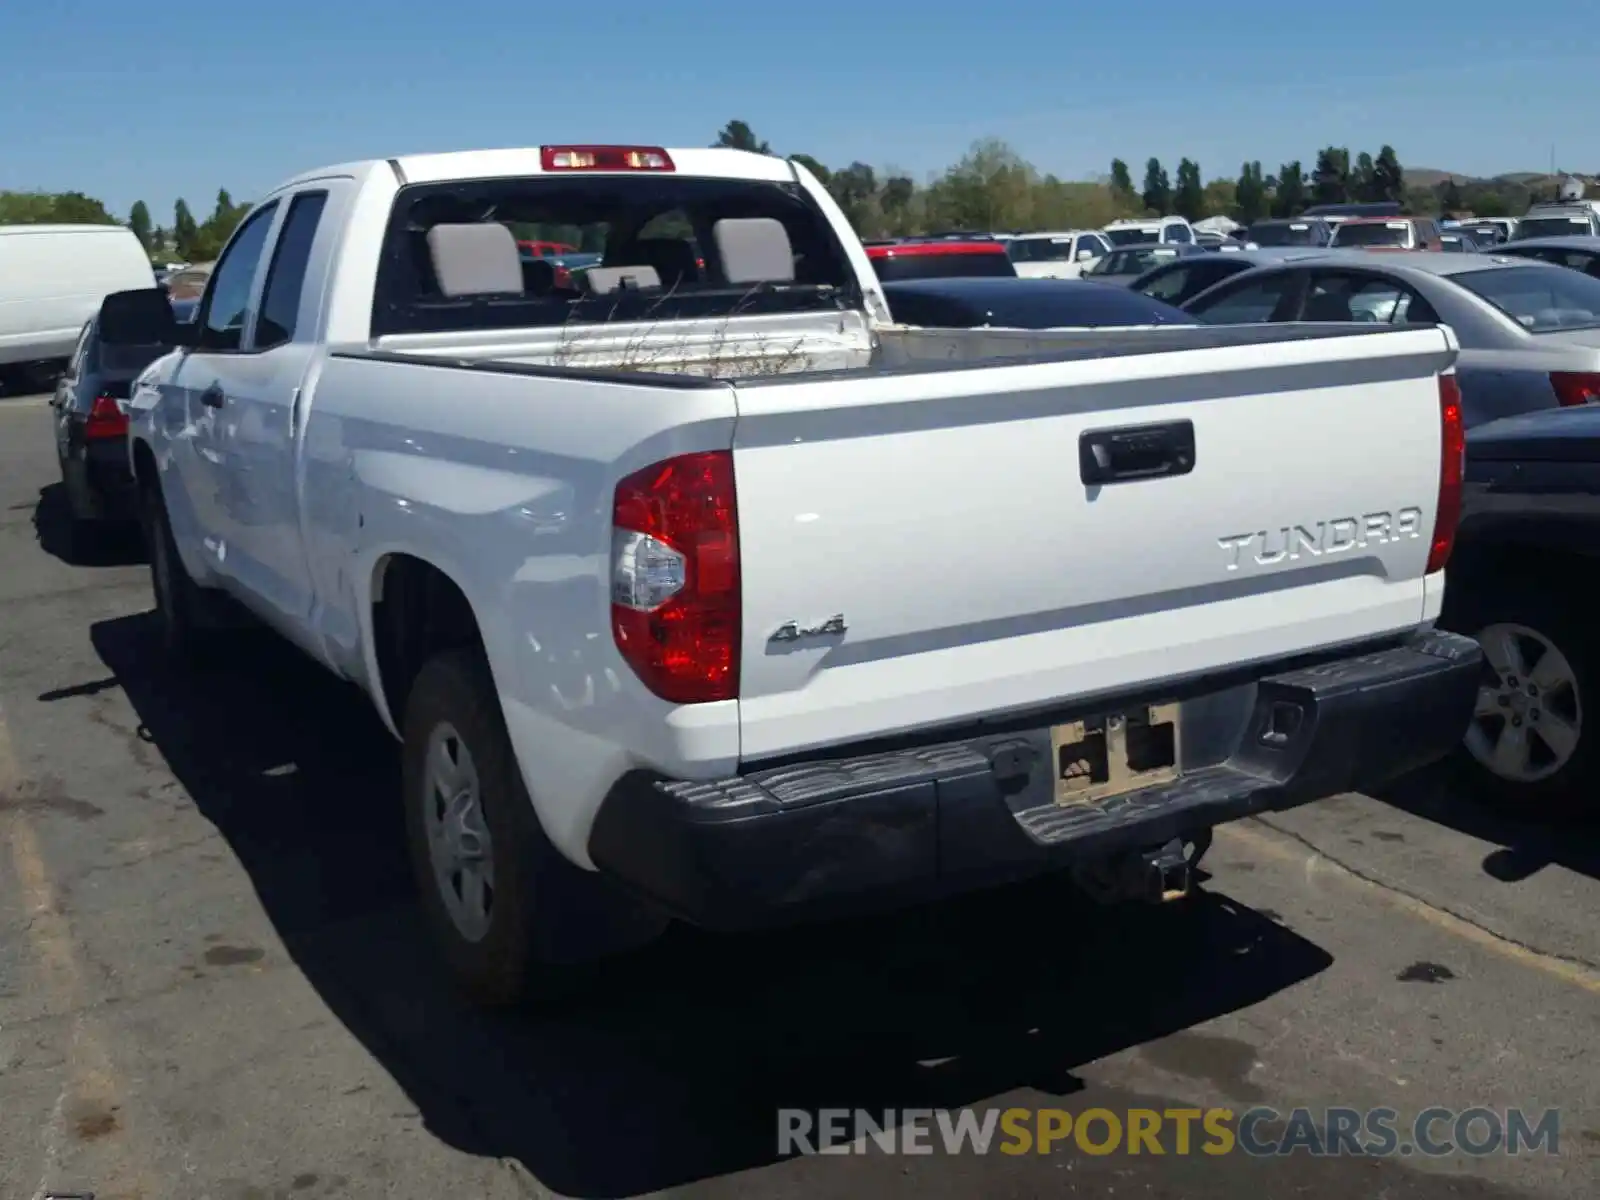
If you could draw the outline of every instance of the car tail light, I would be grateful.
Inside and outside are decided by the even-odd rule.
[[[1551,372],[1550,379],[1560,406],[1579,406],[1592,403],[1600,403],[1600,373],[1578,372]]]
[[[1441,462],[1436,511],[1436,518],[1426,570],[1430,574],[1444,569],[1451,555],[1461,512],[1465,461],[1465,439],[1462,411],[1462,398],[1457,378],[1453,372],[1439,376],[1439,393],[1441,424]]]
[[[613,635],[622,656],[652,693],[675,703],[697,703],[737,698],[742,612],[737,510],[732,455],[728,450],[683,455],[657,463],[620,481],[614,492],[611,577]]]
[[[572,277],[570,269],[565,266],[558,266],[554,268],[554,287],[566,289],[572,287]]]
[[[95,397],[85,421],[84,436],[86,440],[110,440],[126,437],[129,427],[128,419],[116,398],[108,394],[100,394]]]
[[[674,171],[674,165],[666,150],[658,147],[620,146],[542,146],[540,152],[542,169],[548,171],[566,170],[645,171]]]

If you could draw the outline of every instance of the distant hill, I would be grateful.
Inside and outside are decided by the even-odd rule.
[[[1546,172],[1508,172],[1485,178],[1465,173],[1425,167],[1405,167],[1403,171],[1407,188],[1432,188],[1452,178],[1460,187],[1472,184],[1508,184],[1526,187],[1553,186],[1565,177],[1565,173],[1553,176]],[[1579,177],[1590,183],[1590,178],[1580,173]]]

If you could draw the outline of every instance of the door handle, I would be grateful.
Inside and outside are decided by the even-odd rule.
[[[1080,473],[1083,484],[1091,486],[1185,475],[1193,470],[1197,458],[1192,420],[1174,422],[1086,431],[1079,438]]]
[[[201,395],[201,402],[206,406],[214,408],[221,408],[225,401],[225,395],[220,385],[213,383],[204,390]]]

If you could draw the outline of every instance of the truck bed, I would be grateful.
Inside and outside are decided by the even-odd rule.
[[[875,338],[851,320],[786,317],[770,323],[751,336],[755,344],[746,358],[721,322],[721,341],[712,329],[674,333],[673,340],[656,343],[636,332],[585,332],[583,339],[562,341],[547,330],[385,337],[368,346],[333,347],[337,356],[483,369],[497,372],[596,379],[613,378],[645,386],[714,386],[720,382],[746,386],[772,380],[788,382],[803,376],[955,370],[1015,359],[1022,364],[1280,344],[1320,339],[1373,337],[1400,331],[1382,325],[1331,323],[1220,325],[1068,330],[949,329],[896,326],[879,329]],[[721,357],[687,366],[681,359],[700,346]]]

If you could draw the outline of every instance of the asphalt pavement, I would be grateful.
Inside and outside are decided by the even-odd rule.
[[[0,1198],[90,1191],[100,1200],[374,1197],[1024,1197],[1589,1198],[1600,1193],[1600,836],[1498,822],[1455,796],[1439,774],[1409,782],[1382,798],[1348,796],[1219,832],[1202,895],[1168,909],[1095,909],[1053,880],[908,913],[757,936],[713,937],[683,930],[613,969],[591,999],[558,1012],[486,1016],[466,1008],[447,987],[422,936],[404,857],[394,747],[360,697],[266,636],[242,638],[229,669],[184,679],[162,668],[153,645],[147,572],[135,538],[110,539],[85,561],[68,539],[43,400],[0,402]],[[777,1110],[953,1108],[1069,1109],[1353,1109],[1560,1109],[1558,1153],[1373,1157],[1086,1151],[1066,1141],[1052,1153],[779,1155]]]

